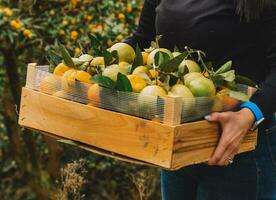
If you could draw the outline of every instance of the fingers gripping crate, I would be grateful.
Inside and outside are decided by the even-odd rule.
[[[143,108],[134,106],[130,109],[123,110],[123,105],[127,104],[124,97],[122,103],[121,93],[114,92],[111,103],[105,93],[100,88],[98,99],[95,100],[85,97],[91,85],[87,84],[77,85],[79,93],[67,90],[66,95],[60,96],[63,89],[61,77],[57,77],[49,73],[47,66],[42,67],[30,64],[28,68],[27,82],[26,86],[22,90],[22,94],[19,121],[19,125],[29,128],[54,136],[72,140],[78,142],[80,147],[101,154],[133,162],[137,162],[156,165],[168,169],[174,170],[184,166],[207,161],[214,150],[219,138],[221,130],[217,124],[204,121],[191,122],[181,124],[182,120],[182,115],[183,99],[173,97],[156,99],[150,103],[161,105],[160,108],[153,108],[153,114],[148,112],[144,117],[140,112]],[[256,132],[251,132],[246,135],[239,152],[249,151],[254,149],[256,144]],[[41,90],[42,81],[46,77],[51,77],[52,81],[58,84],[49,85]],[[139,104],[139,97],[133,95],[130,102],[133,106]],[[111,107],[117,104],[122,106],[118,108]],[[129,110],[136,113],[132,116]],[[146,119],[153,116],[153,120]],[[52,95],[58,92],[59,95]],[[104,103],[100,102],[104,99]]]

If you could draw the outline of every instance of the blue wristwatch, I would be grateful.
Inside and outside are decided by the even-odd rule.
[[[245,102],[240,105],[240,109],[245,108],[246,108],[250,109],[253,114],[254,114],[255,118],[255,122],[253,126],[250,130],[252,131],[256,130],[256,129],[260,123],[264,121],[265,118],[264,117],[262,112],[256,104],[252,102],[248,101],[249,102]]]

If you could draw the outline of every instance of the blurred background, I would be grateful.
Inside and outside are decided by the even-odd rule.
[[[53,139],[19,127],[17,121],[20,98],[21,88],[25,83],[27,63],[34,62],[41,64],[47,64],[47,51],[54,48],[59,42],[65,45],[72,56],[80,54],[82,49],[89,44],[88,33],[93,33],[101,41],[103,46],[107,47],[130,36],[136,25],[142,8],[143,0],[15,0],[0,0],[0,138],[0,194],[1,200],[29,200],[60,199],[123,200],[161,199],[160,190],[159,171],[153,168],[129,164],[89,153],[72,146],[59,143]]]

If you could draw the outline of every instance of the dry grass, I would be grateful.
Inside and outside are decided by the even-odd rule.
[[[83,176],[84,176],[86,172],[84,169],[85,162],[82,160],[79,161],[75,161],[66,165],[65,167],[61,169],[60,175],[61,181],[61,188],[58,193],[57,196],[57,200],[69,200],[67,199],[79,200],[83,199],[84,195],[81,195],[81,190],[82,186],[86,183],[86,181]]]

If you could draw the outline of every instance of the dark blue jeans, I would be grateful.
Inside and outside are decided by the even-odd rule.
[[[251,152],[236,155],[233,164],[226,167],[210,166],[203,164],[189,166],[176,171],[170,171],[162,170],[161,175],[162,192],[163,200],[276,200],[276,120],[275,117],[259,130],[258,139],[258,144],[256,150]]]

